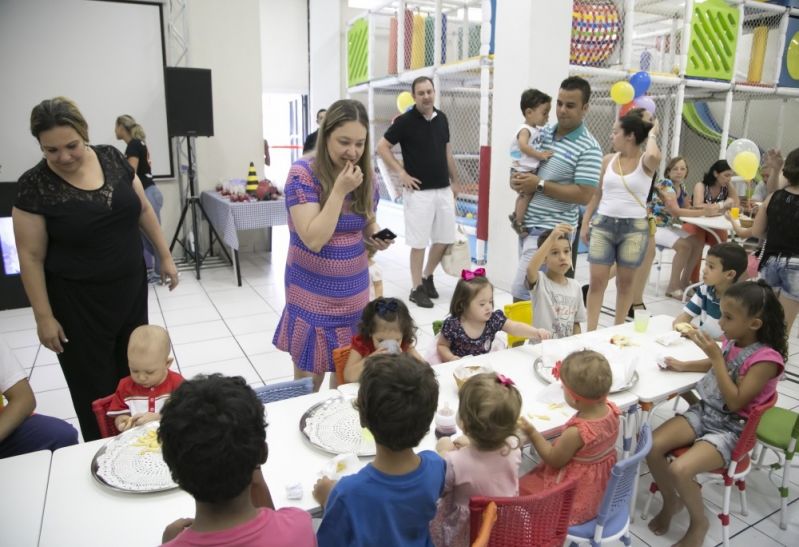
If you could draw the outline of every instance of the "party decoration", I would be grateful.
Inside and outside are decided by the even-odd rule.
[[[625,105],[633,100],[635,91],[632,85],[626,81],[619,81],[614,83],[610,90],[610,97],[617,105]]]
[[[759,165],[760,159],[760,151],[757,145],[751,140],[743,138],[739,138],[730,143],[727,148],[725,157],[730,166],[734,166],[738,155],[744,152],[750,152],[754,158],[755,162],[755,169]],[[737,173],[741,176],[745,178],[743,174]],[[745,164],[749,160],[743,160]]]
[[[411,107],[414,105],[414,99],[411,93],[407,91],[403,91],[397,96],[396,103],[397,108],[400,113],[404,113]]]
[[[612,53],[622,34],[622,23],[616,4],[611,0],[574,0],[573,9],[570,56],[570,63],[585,66],[599,66],[608,59]]]
[[[645,94],[651,85],[651,79],[648,73],[644,71],[639,71],[631,76],[629,81],[634,90],[634,97],[638,98]]]
[[[759,164],[759,159],[753,152],[746,150],[737,154],[733,160],[732,167],[735,172],[745,180],[753,180],[757,173]]]
[[[635,108],[642,108],[649,112],[649,113],[653,115],[655,114],[656,106],[654,100],[650,97],[645,95],[636,98],[632,101]]]
[[[632,109],[636,107],[633,101],[621,106],[621,108],[619,114],[620,118],[624,116],[629,113]]]
[[[256,193],[259,181],[258,179],[256,170],[253,162],[250,162],[246,182],[246,189],[247,193],[254,194]]]

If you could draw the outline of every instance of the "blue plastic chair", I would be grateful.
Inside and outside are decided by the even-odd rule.
[[[312,393],[313,389],[313,378],[309,376],[301,379],[276,383],[267,385],[254,389],[257,396],[264,404],[283,400]]]
[[[630,505],[637,482],[640,463],[650,452],[652,444],[652,436],[649,424],[644,424],[640,431],[635,453],[631,456],[616,463],[612,469],[605,493],[596,518],[580,524],[569,527],[567,541],[572,545],[583,543],[589,543],[594,547],[610,541],[620,540],[626,545],[630,545],[631,541],[629,529],[631,512]]]

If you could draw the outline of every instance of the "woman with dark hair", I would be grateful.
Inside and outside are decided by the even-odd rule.
[[[100,434],[91,406],[92,401],[113,393],[119,381],[129,374],[127,355],[128,338],[135,328],[148,322],[146,271],[144,265],[140,229],[152,241],[160,257],[162,278],[169,278],[170,290],[178,286],[177,270],[150,204],[132,167],[115,147],[100,145],[90,147],[87,123],[75,104],[63,96],[38,103],[31,113],[30,128],[43,153],[44,159],[20,177],[17,199],[12,213],[23,282],[35,316],[39,340],[47,348],[57,353],[73,402],[85,442],[98,439]]]
[[[695,184],[693,189],[692,200],[692,208],[705,210],[702,216],[716,216],[731,208],[740,206],[740,202],[735,186],[731,182],[733,171],[726,160],[717,160],[704,175],[702,181]],[[728,235],[726,230],[713,230],[718,239],[709,231],[694,224],[684,223],[681,229],[691,235],[688,239],[691,249],[684,270],[691,273],[687,280],[683,278],[681,283],[697,279],[698,273],[698,267],[705,245],[713,245],[720,241],[726,241]],[[672,291],[671,296],[682,299],[682,287]]]
[[[623,323],[633,302],[633,287],[635,271],[643,261],[648,247],[649,231],[646,202],[653,176],[660,161],[661,154],[656,141],[658,130],[657,120],[653,123],[645,122],[640,114],[628,114],[619,119],[614,125],[611,137],[614,153],[606,155],[603,160],[599,188],[587,205],[580,236],[589,246],[590,280],[587,299],[588,330],[596,330],[602,303],[613,265],[617,265],[616,274],[617,298],[614,325]]]
[[[391,243],[372,236],[380,230],[375,219],[378,195],[373,184],[368,130],[369,124],[365,108],[359,101],[341,99],[330,106],[320,128],[315,155],[295,162],[289,172],[285,190],[289,219],[290,242],[285,273],[286,303],[273,339],[276,348],[291,353],[295,378],[313,376],[315,390],[319,389],[325,373],[333,370],[332,351],[338,347],[349,344],[357,328],[362,311],[369,301],[369,282],[367,245],[383,251]]]

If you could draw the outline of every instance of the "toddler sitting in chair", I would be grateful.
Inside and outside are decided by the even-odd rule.
[[[120,381],[108,409],[107,414],[115,417],[115,426],[121,432],[142,424],[160,419],[160,410],[172,392],[183,382],[183,377],[178,373],[168,369],[173,360],[170,356],[170,341],[168,333],[164,328],[154,325],[143,325],[138,327],[131,333],[128,346],[128,358],[130,375]]]

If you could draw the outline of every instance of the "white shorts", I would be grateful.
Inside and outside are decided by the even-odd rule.
[[[424,249],[431,243],[452,244],[455,240],[455,211],[454,196],[450,187],[437,189],[412,191],[405,189],[403,193],[403,199],[405,223],[405,240],[407,245],[416,249]]]
[[[655,235],[655,245],[667,248],[673,248],[676,242],[680,239],[690,236],[690,234],[679,228],[672,226],[670,227],[657,227]]]

